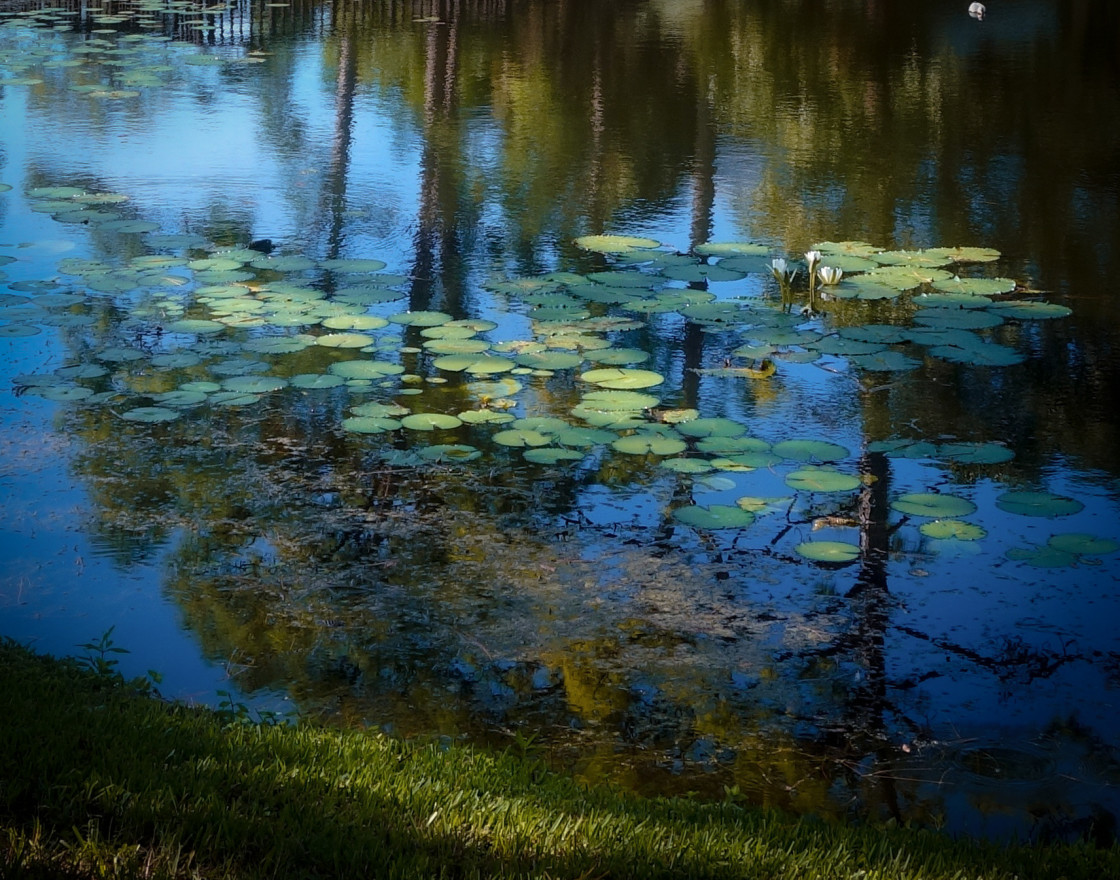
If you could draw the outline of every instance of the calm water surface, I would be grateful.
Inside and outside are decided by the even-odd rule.
[[[101,6],[8,5],[0,25],[0,550],[0,632],[53,653],[78,655],[111,626],[128,675],[160,670],[168,696],[328,718],[346,724],[535,750],[580,776],[648,792],[693,792],[832,817],[894,818],[971,834],[1109,838],[1120,806],[1117,388],[1120,360],[1113,289],[1120,274],[1120,12],[1110,2],[1000,2],[979,22],[959,2],[296,2],[285,4],[106,3]],[[810,307],[803,253],[817,243],[856,241],[888,251],[967,247],[999,250],[997,260],[918,267],[910,289],[823,288]],[[615,367],[656,372],[631,415],[588,397],[591,370]],[[993,299],[1053,303],[1056,314],[942,297],[932,280],[1003,278]],[[648,237],[660,248],[605,254],[574,242],[595,233]],[[799,269],[786,297],[768,269],[774,256]],[[945,509],[906,507],[908,494],[960,499]],[[850,556],[820,563],[805,557],[823,540]],[[693,524],[712,509],[754,521]]]

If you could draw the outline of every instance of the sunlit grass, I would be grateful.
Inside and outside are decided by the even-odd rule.
[[[1004,848],[897,828],[843,827],[735,806],[678,799],[645,799],[575,783],[530,760],[431,743],[402,742],[371,732],[246,723],[233,714],[166,704],[111,671],[40,657],[10,643],[0,645],[0,877],[179,877],[238,878],[371,877],[541,877],[956,878],[1099,878],[1120,875],[1120,851],[1078,846]]]

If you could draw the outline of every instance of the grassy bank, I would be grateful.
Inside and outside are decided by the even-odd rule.
[[[901,829],[845,828],[722,804],[642,799],[578,785],[529,761],[465,749],[406,743],[364,732],[238,723],[213,712],[162,703],[116,677],[36,655],[12,644],[0,644],[0,877],[204,877],[208,878],[403,877],[596,877],[893,878],[1120,878],[1120,849],[1103,851],[1081,846],[1003,848]]]

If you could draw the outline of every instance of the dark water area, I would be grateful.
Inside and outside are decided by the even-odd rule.
[[[73,656],[111,627],[128,674],[160,670],[169,697],[534,752],[579,777],[650,793],[692,793],[840,819],[894,820],[981,836],[1112,840],[1120,801],[1118,322],[1113,302],[1120,250],[1120,9],[1110,2],[994,2],[980,21],[960,2],[248,2],[202,6],[156,2],[0,5],[0,635]],[[809,252],[845,272],[839,284],[818,281]],[[779,282],[774,258],[797,273]]]

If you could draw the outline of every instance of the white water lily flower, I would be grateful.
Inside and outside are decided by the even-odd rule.
[[[827,285],[834,285],[839,283],[844,273],[842,269],[835,267],[821,266],[818,271],[818,276],[822,284]]]
[[[783,258],[774,258],[771,264],[771,271],[774,278],[781,284],[791,283],[798,270],[789,268],[787,261]]]
[[[805,258],[809,266],[810,275],[815,271],[816,264],[820,262],[822,256],[821,252],[815,250],[811,250],[805,253]]]

